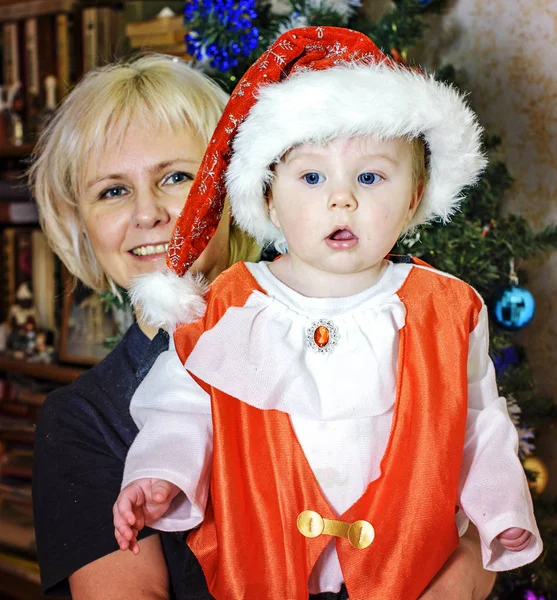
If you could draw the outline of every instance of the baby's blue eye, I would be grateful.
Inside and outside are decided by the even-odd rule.
[[[381,177],[379,175],[369,172],[365,172],[367,173],[363,173],[358,176],[358,181],[363,184],[366,185],[371,185],[380,181]]]
[[[307,183],[311,185],[315,185],[324,181],[324,177],[320,174],[316,172],[311,172],[304,175],[304,179]]]

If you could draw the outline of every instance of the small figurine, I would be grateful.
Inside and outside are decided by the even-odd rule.
[[[28,282],[24,282],[19,286],[17,291],[14,304],[10,308],[8,315],[8,324],[10,331],[7,341],[7,348],[10,355],[14,358],[19,359],[23,359],[32,352],[31,348],[34,347],[34,343],[37,320],[36,310],[33,303],[33,296]]]

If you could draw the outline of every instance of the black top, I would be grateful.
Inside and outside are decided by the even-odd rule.
[[[114,537],[112,507],[119,493],[126,454],[138,431],[129,411],[132,396],[160,353],[168,348],[168,334],[161,330],[151,342],[135,323],[127,332],[116,348],[100,363],[83,374],[71,384],[49,394],[41,410],[36,430],[33,487],[35,525],[42,586],[46,595],[70,595],[68,576],[81,567],[119,549]],[[177,600],[211,600],[200,565],[184,540],[184,534],[160,532],[171,581],[171,598]],[[312,595],[310,600],[344,600],[348,598],[344,585],[341,592]],[[157,532],[146,527],[139,535],[140,539]]]
[[[114,537],[112,507],[120,490],[126,454],[138,431],[129,411],[131,397],[159,354],[168,348],[168,335],[161,330],[151,342],[135,323],[127,332],[116,348],[100,363],[83,374],[71,384],[55,391],[48,396],[41,410],[36,429],[33,490],[36,536],[43,591],[48,595],[70,595],[68,576],[85,565],[119,549]],[[206,600],[211,599],[200,566],[184,540],[184,534],[159,532],[171,578],[172,598],[183,600]],[[156,532],[147,528],[138,535],[143,538]]]

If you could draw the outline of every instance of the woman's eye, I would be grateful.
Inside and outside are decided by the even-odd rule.
[[[188,180],[190,181],[194,179],[193,175],[183,172],[173,172],[166,175],[163,179],[162,184],[165,185],[169,184],[170,185],[177,185],[182,183]]]
[[[379,175],[369,172],[365,172],[367,173],[363,173],[358,176],[358,182],[359,182],[365,185],[371,185],[378,182],[382,179]]]
[[[111,186],[99,194],[99,199],[109,199],[118,198],[122,196],[127,192],[127,188],[123,186]]]
[[[311,185],[315,185],[324,181],[324,177],[320,174],[316,172],[312,172],[305,174],[303,177],[306,182]]]

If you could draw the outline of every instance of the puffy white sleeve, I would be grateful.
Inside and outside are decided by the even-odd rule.
[[[125,465],[122,487],[135,480],[142,478],[157,478],[166,480],[178,486],[182,491],[173,501],[168,512],[151,526],[162,531],[182,531],[192,529],[202,522],[207,501],[211,469],[213,446],[213,436],[210,397],[196,382],[184,367],[177,354],[171,337],[169,350],[162,353],[136,391],[131,401],[130,414],[140,430],[128,453]]]
[[[493,365],[488,353],[489,342],[488,317],[485,304],[480,313],[478,323],[470,337],[468,367],[468,412],[464,453],[459,487],[460,505],[466,514],[479,530],[484,568],[494,571],[513,569],[536,560],[542,550],[542,543],[533,512],[532,500],[524,470],[518,457],[518,437],[516,429],[509,416],[505,399],[499,397]],[[505,549],[495,537],[510,527],[524,528],[533,534],[528,547],[520,552],[512,552]]]

